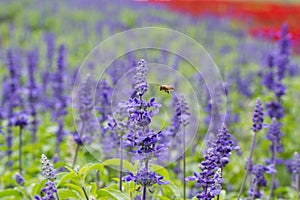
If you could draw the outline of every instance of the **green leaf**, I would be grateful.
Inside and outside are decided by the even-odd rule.
[[[96,163],[98,164],[92,164],[94,165],[83,167],[85,168],[84,170],[80,170],[78,174],[79,174],[79,176],[83,175],[81,174],[84,173],[83,176],[83,178],[84,180],[88,173],[89,173],[93,170],[98,170],[100,173],[101,177],[104,177],[105,175],[104,171],[104,167],[103,164],[102,164]]]
[[[61,200],[62,199],[71,199],[69,198],[74,199],[79,199],[79,200],[82,198],[76,194],[76,193],[69,189],[61,188],[63,189],[59,189],[58,192],[58,194]]]
[[[120,159],[116,158],[114,158],[112,159],[107,160],[101,163],[104,165],[107,166],[119,166],[120,164]],[[133,166],[129,161],[125,160],[123,160],[123,168],[127,170],[127,171],[131,171],[133,170]]]
[[[181,197],[180,190],[172,181],[168,180],[166,180],[170,183],[162,186],[164,189],[166,188],[170,190],[176,198],[174,199],[180,199]]]
[[[156,172],[158,174],[164,177],[164,179],[165,179],[169,180],[170,178],[168,171],[163,167],[159,165],[153,164],[151,168],[152,168],[152,170]]]
[[[9,197],[13,197],[17,198],[15,197],[21,198],[22,196],[21,192],[17,191],[19,190],[11,189],[5,189],[7,190],[0,191],[0,198]]]
[[[39,195],[41,191],[42,188],[44,187],[47,180],[43,180],[39,183],[34,185],[31,193],[32,196],[37,195]]]
[[[57,185],[57,188],[62,187],[65,183],[69,183],[70,180],[72,180],[76,183],[78,182],[77,179],[77,174],[74,172],[70,172],[68,173],[67,173],[63,176],[62,177],[59,181]]]
[[[107,188],[98,190],[97,195],[98,193],[98,198],[100,197],[109,197],[114,199],[115,200],[130,200],[130,199],[127,195],[123,193],[118,190],[114,189],[105,189]],[[99,198],[101,199],[103,198]]]
[[[85,195],[81,187],[73,184],[65,184],[65,186],[80,193],[81,197],[81,198],[85,198]]]

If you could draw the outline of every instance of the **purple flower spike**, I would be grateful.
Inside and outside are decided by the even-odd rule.
[[[253,125],[252,124],[252,129],[254,132],[258,132],[259,131],[263,128],[264,116],[264,109],[261,101],[259,97],[256,102],[256,103],[252,119]]]
[[[24,184],[25,180],[21,174],[17,173],[15,177],[16,181],[18,184],[18,185],[22,186]]]

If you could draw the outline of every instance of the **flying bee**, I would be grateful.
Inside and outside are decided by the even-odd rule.
[[[160,85],[160,86],[159,90],[162,91],[166,92],[166,93],[170,94],[170,92],[174,91],[175,88],[173,86],[165,85]]]

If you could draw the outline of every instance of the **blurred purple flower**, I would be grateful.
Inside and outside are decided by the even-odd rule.
[[[21,186],[24,184],[25,180],[21,174],[17,173],[15,177],[17,184]]]
[[[260,99],[261,98],[257,98],[255,107],[252,119],[253,124],[252,125],[252,129],[254,132],[258,132],[259,131],[263,128],[264,116],[264,111],[262,103]]]

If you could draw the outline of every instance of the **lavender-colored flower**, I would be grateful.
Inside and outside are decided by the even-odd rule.
[[[21,174],[17,173],[15,177],[17,184],[21,186],[24,184],[25,180]]]
[[[149,165],[153,158],[160,158],[166,148],[164,144],[160,143],[164,137],[163,131],[156,132],[149,127],[153,116],[157,114],[159,111],[160,104],[155,102],[155,98],[151,98],[148,102],[143,100],[143,96],[148,88],[148,84],[146,78],[148,69],[147,69],[145,60],[141,59],[136,67],[135,84],[134,88],[135,92],[127,102],[121,103],[121,107],[126,108],[126,111],[128,119],[127,123],[126,123],[128,131],[123,137],[125,140],[124,142],[126,145],[135,155],[134,160],[141,160],[141,167],[136,176],[132,174],[123,179],[129,181],[135,181],[143,186],[142,200],[146,200],[146,187],[155,183],[163,183],[159,181],[164,177],[157,176],[151,172]],[[116,123],[114,122],[109,124],[111,127],[115,127]]]
[[[280,119],[284,117],[284,110],[282,106],[279,102],[273,101],[266,103],[266,108],[268,116],[272,118]]]
[[[178,117],[180,121],[180,122],[183,126],[187,126],[189,123],[190,114],[188,110],[188,105],[186,101],[184,96],[182,95],[180,95],[178,100],[176,104],[176,114]]]
[[[28,115],[27,115],[23,113],[18,113],[20,114],[15,114],[15,117],[11,119],[10,123],[15,126],[18,126],[22,128],[26,127],[28,124]]]
[[[58,54],[57,65],[57,69],[54,75],[53,74],[52,87],[54,97],[52,106],[55,110],[54,115],[55,118],[59,118],[67,113],[66,107],[67,109],[67,99],[65,95],[64,94],[65,87],[64,76],[65,78],[66,62],[65,64],[66,56],[66,49],[64,45],[59,46]]]
[[[42,200],[40,196],[36,195],[34,197],[35,200]]]
[[[101,80],[97,86],[97,90],[96,93],[97,93],[96,97],[96,101],[97,107],[96,109],[100,115],[98,121],[99,119],[99,123],[102,123],[107,120],[109,115],[111,115],[111,104],[110,106],[112,94],[112,89],[109,85],[106,80]]]
[[[273,153],[274,149],[275,148],[276,148],[276,152],[282,152],[283,148],[282,144],[280,142],[282,136],[280,128],[280,124],[279,123],[276,119],[277,118],[273,118],[272,121],[271,125],[270,125],[268,133],[266,137],[266,138],[272,142],[271,146],[270,144],[270,149]]]
[[[213,147],[209,147],[211,148],[208,148],[204,158],[206,159],[200,163],[199,166],[202,172],[198,173],[194,172],[194,176],[188,177],[187,176],[186,181],[191,181],[193,180],[197,182],[202,188],[202,190],[198,193],[196,197],[199,199],[204,200],[210,200],[214,198],[216,196],[220,194],[222,187],[223,180],[222,175],[221,169],[217,167],[215,160],[217,160],[217,156],[215,154],[215,148]]]
[[[43,187],[41,191],[44,193],[45,196],[42,197],[42,200],[56,200],[55,196],[54,195],[57,191],[57,190],[56,186],[54,182],[50,180],[49,179],[46,183],[44,189]]]
[[[148,69],[146,66],[146,60],[142,59],[140,59],[136,68],[135,83],[135,91],[137,92],[136,95],[141,96],[148,90],[148,84],[146,79],[147,75]]]
[[[251,186],[249,190],[248,189],[248,194],[250,197],[260,198],[261,196],[260,189],[261,187],[265,187],[267,186],[267,182],[264,175],[266,171],[266,167],[262,165],[258,164],[253,167],[252,175],[253,173],[253,178],[251,182]],[[253,198],[249,198],[251,199]]]
[[[233,141],[225,124],[222,124],[222,125],[217,136],[216,143],[216,155],[218,156],[218,160],[217,158],[216,162],[219,168],[223,169],[229,162],[230,161],[229,158],[231,154],[231,151],[238,147],[233,148]]]
[[[56,171],[53,167],[53,165],[43,153],[41,157],[42,169],[42,174],[46,179],[51,180],[56,178]]]
[[[80,119],[83,123],[84,120],[85,122],[90,120],[92,113],[93,107],[94,109],[94,104],[92,90],[93,83],[92,79],[90,75],[88,75],[88,76],[82,84],[80,88],[79,95],[79,100],[78,104],[79,108],[79,113]]]
[[[300,158],[298,153],[296,152],[295,152],[292,159],[287,161],[286,163],[287,171],[292,174],[292,185],[296,190],[297,194],[299,191],[299,183],[300,167]]]
[[[219,195],[221,191],[223,182],[222,175],[222,171],[225,166],[229,163],[229,158],[233,149],[234,151],[233,142],[227,128],[225,124],[222,124],[221,129],[220,127],[219,132],[215,141],[210,142],[210,146],[206,151],[205,157],[204,155],[205,160],[200,163],[199,166],[202,171],[198,175],[195,171],[194,176],[185,178],[188,181],[194,180],[204,189],[199,193],[195,196],[199,199],[205,199],[209,200],[214,198],[214,196]]]
[[[37,123],[38,123],[37,118],[37,106],[39,98],[38,99],[39,94],[39,90],[36,82],[34,74],[35,74],[37,68],[38,56],[37,49],[33,49],[35,50],[29,52],[28,55],[28,78],[29,76],[28,83],[28,96],[29,108],[29,112],[33,119],[31,122],[32,140],[34,142],[36,141]]]
[[[254,132],[258,132],[259,131],[263,128],[264,116],[264,111],[262,103],[259,97],[256,101],[256,103],[252,119],[253,125],[252,124],[252,129]]]
[[[123,177],[123,181],[130,182],[128,181],[133,181],[137,184],[143,186],[151,186],[155,184],[161,185],[165,184],[169,184],[168,183],[167,181],[163,181],[163,176],[158,175],[154,172],[153,171],[149,171],[149,169],[144,168],[140,168],[135,176],[131,171],[128,176]]]

